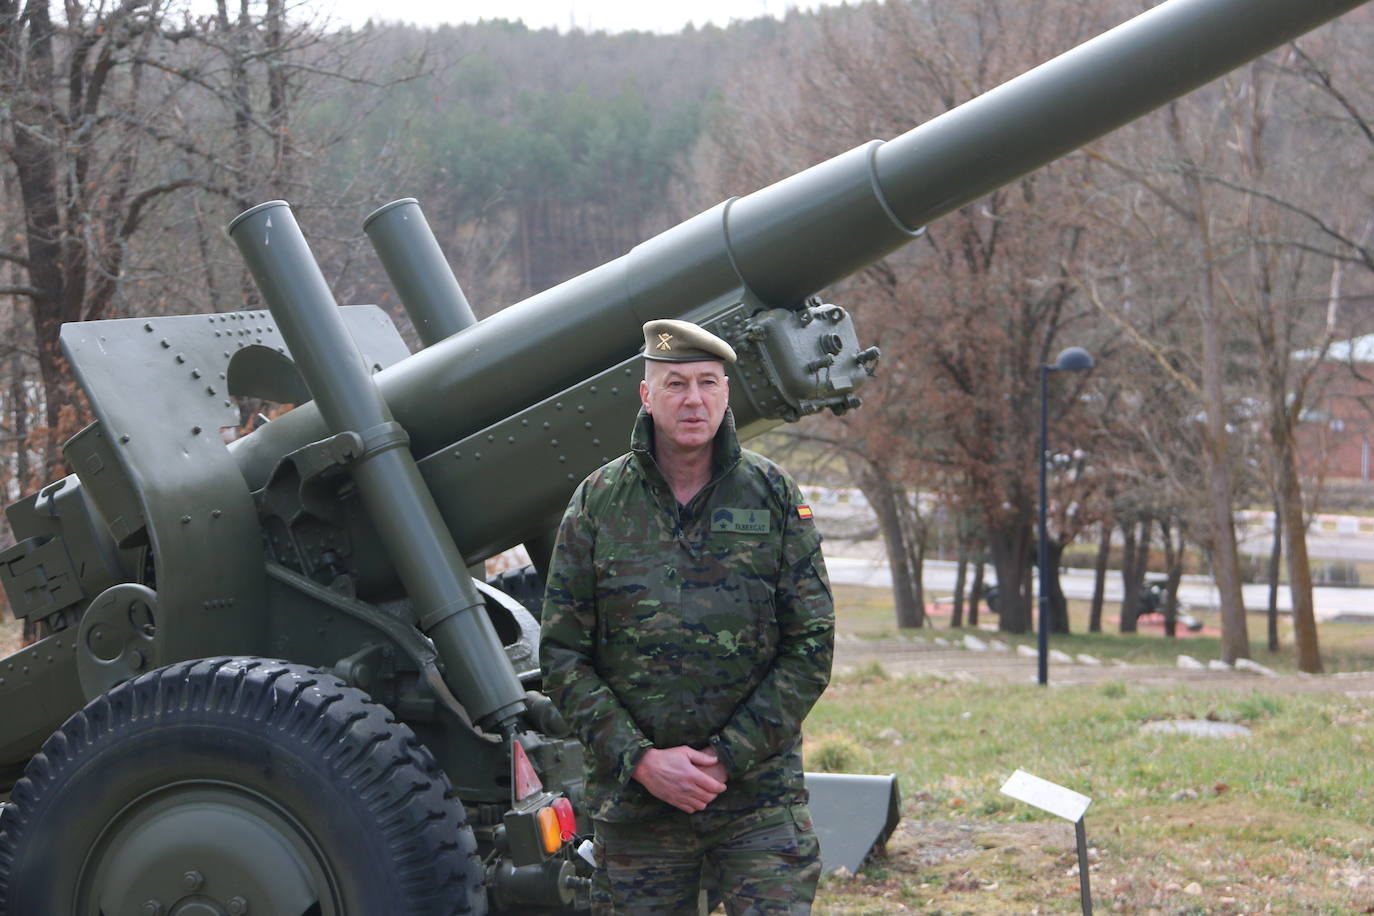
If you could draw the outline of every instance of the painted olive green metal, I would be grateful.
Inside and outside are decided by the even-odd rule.
[[[381,206],[364,220],[363,226],[423,345],[429,346],[475,324],[477,320],[467,299],[452,272],[415,198],[406,198]]]
[[[158,781],[197,744],[199,720],[177,720],[153,739],[183,750],[135,765],[111,750],[129,795],[113,800],[128,815],[89,825],[82,809],[45,822],[88,827],[111,843],[47,860],[107,911],[188,900],[177,851],[146,823],[164,816],[187,826],[181,834],[217,834],[203,861],[220,865],[252,846],[231,870],[234,887],[205,891],[214,908],[242,909],[256,898],[294,908],[309,887],[326,913],[357,908],[319,890],[356,880],[301,841],[295,823],[316,815],[277,800],[268,704],[246,713],[232,704],[243,677],[265,689],[264,664],[295,684],[315,683],[320,728],[309,732],[320,768],[332,759],[325,731],[370,757],[369,773],[403,758],[411,775],[400,796],[423,783],[471,854],[461,885],[501,909],[586,899],[586,869],[565,849],[548,856],[533,842],[511,842],[511,740],[518,737],[549,793],[581,800],[581,749],[538,691],[537,621],[515,595],[467,578],[467,566],[524,541],[537,564],[548,553],[550,528],[578,480],[623,449],[639,398],[641,323],[666,316],[697,321],[731,342],[741,359],[731,370],[731,404],[743,437],[817,411],[854,409],[879,354],[861,343],[848,313],[814,293],[912,240],[926,223],[1357,5],[1359,0],[1174,0],[894,140],[871,142],[764,189],[722,203],[595,269],[476,323],[416,204],[403,199],[373,213],[365,226],[426,347],[411,355],[387,313],[370,305],[337,308],[288,207],[277,201],[243,213],[230,228],[271,309],[67,324],[61,343],[97,419],[64,449],[73,473],[6,509],[18,543],[0,555],[0,577],[15,613],[43,623],[50,635],[0,662],[0,791],[14,785],[15,807],[0,808],[0,912],[5,912],[20,830],[53,773],[92,773],[84,723],[117,713],[131,728],[141,720],[119,697],[180,685],[215,693],[207,710],[227,748],[252,720],[265,750],[215,787],[193,774]],[[219,431],[241,423],[234,395],[298,406],[225,447]],[[888,830],[895,784],[824,780],[845,813],[864,788]],[[357,715],[381,719],[371,734],[397,754],[354,732]],[[327,798],[339,788],[298,777],[297,788]],[[448,836],[433,838],[433,855],[454,855]],[[44,762],[18,773],[52,734]],[[62,790],[42,802],[62,808]],[[105,784],[82,783],[98,799]]]
[[[394,422],[338,312],[337,306],[287,203],[276,200],[253,208],[238,216],[228,228],[277,323],[332,434],[352,437],[348,467],[370,519],[410,598],[410,612],[421,629],[433,639],[446,666],[446,681],[478,724],[507,723],[524,707],[524,691],[516,678],[450,532],[438,515],[431,493],[419,476],[405,430]]]
[[[822,853],[822,868],[826,874],[842,868],[855,875],[874,846],[884,845],[900,823],[901,801],[896,775],[863,775],[828,773],[806,773],[805,779],[809,797],[808,806],[815,822]]]

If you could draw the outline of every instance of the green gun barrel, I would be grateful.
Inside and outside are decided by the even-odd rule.
[[[475,324],[477,320],[415,199],[406,198],[381,206],[364,220],[363,227],[400,298],[424,346],[429,346]]]
[[[747,196],[731,199],[645,242],[622,257],[533,296],[381,372],[376,380],[396,419],[408,430],[416,458],[432,455],[632,358],[641,344],[640,324],[652,318],[679,317],[709,324],[729,309],[804,308],[806,297],[908,243],[923,225],[1360,4],[1361,0],[1172,0],[889,142],[873,141]],[[326,434],[310,406],[294,411],[235,445],[235,457],[251,487],[260,486],[281,454]],[[546,483],[551,492],[525,504],[541,518],[494,518],[486,531],[467,526],[456,535],[467,556],[479,558],[522,526],[533,528],[570,487],[561,475]],[[732,402],[742,428],[770,418],[747,403]]]
[[[451,688],[478,723],[503,721],[524,710],[524,695],[462,559],[406,447],[409,440],[380,397],[288,205],[281,200],[258,205],[235,218],[228,227],[270,309],[332,433],[351,438],[349,470],[367,507],[368,515],[411,598],[411,611],[419,625],[433,640],[444,660]]]

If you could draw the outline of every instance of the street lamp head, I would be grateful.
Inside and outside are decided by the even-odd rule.
[[[1094,361],[1091,355],[1084,349],[1080,347],[1069,347],[1060,352],[1054,365],[1048,368],[1058,371],[1082,371],[1092,369],[1094,365]]]

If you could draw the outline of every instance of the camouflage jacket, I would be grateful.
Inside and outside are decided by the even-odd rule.
[[[589,813],[601,820],[635,820],[671,810],[630,777],[648,747],[714,747],[727,769],[727,788],[711,805],[734,810],[804,798],[800,745],[800,724],[829,681],[833,647],[833,606],[817,531],[795,483],[770,460],[740,448],[728,410],[716,439],[712,480],[685,506],[680,507],[653,459],[653,422],[641,411],[628,453],[595,471],[578,487],[563,518],[552,561],[543,612],[541,652],[546,690],[587,749],[586,786]]]

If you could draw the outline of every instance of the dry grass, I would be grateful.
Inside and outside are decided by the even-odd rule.
[[[1123,683],[1046,690],[1032,685],[953,683],[866,670],[839,678],[807,721],[808,748],[839,732],[861,748],[871,771],[897,773],[903,798],[903,824],[885,852],[854,878],[826,878],[816,911],[821,914],[941,913],[946,914],[1072,913],[1079,910],[1077,864],[1071,825],[1000,794],[1001,783],[1018,767],[1084,793],[1094,800],[1086,817],[1094,906],[1102,912],[1138,914],[1374,913],[1374,764],[1368,750],[1374,739],[1374,698],[1333,691],[1314,695],[1238,693],[1203,689],[1143,689]],[[1242,739],[1200,739],[1142,733],[1141,724],[1159,719],[1208,718],[1248,725],[1253,734]]]

